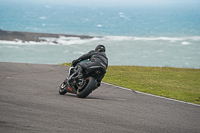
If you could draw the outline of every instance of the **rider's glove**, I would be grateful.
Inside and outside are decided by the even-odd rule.
[[[78,62],[78,60],[73,60],[72,62],[72,66],[76,66],[76,65]]]

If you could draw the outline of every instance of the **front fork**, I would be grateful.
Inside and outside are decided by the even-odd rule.
[[[77,74],[76,73],[75,71],[74,73],[75,69],[74,71],[75,67],[70,67],[69,71],[68,76],[65,80],[64,82],[67,84],[67,91],[73,93],[77,94],[77,90],[75,89],[74,85],[70,85],[72,84],[76,84],[75,83],[76,82],[72,81],[73,83],[68,83],[71,82],[72,79],[73,81],[72,77]]]

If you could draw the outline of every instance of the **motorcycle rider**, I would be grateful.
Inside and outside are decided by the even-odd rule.
[[[92,50],[85,54],[81,56],[77,59],[72,61],[72,66],[76,66],[77,71],[77,75],[78,76],[74,77],[78,79],[83,77],[82,72],[86,69],[92,66],[101,66],[106,72],[106,70],[108,66],[108,59],[105,52],[106,50],[105,46],[103,45],[97,45],[95,49],[96,50]],[[103,79],[104,75],[102,75],[100,79],[97,80],[97,84],[99,87],[102,79]],[[83,60],[90,60],[87,62],[82,62],[80,61],[85,61]]]

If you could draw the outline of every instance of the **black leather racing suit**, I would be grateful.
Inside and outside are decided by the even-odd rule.
[[[77,64],[79,65],[84,69],[86,69],[92,66],[101,66],[105,69],[103,70],[106,70],[108,66],[108,59],[105,53],[106,52],[101,52],[94,50],[89,51],[88,53],[81,56],[76,60],[79,60],[77,61],[82,63],[79,63]],[[101,81],[104,76],[103,74],[101,79],[98,79],[98,82],[102,82]],[[89,61],[87,62],[82,62],[81,61],[89,59]]]

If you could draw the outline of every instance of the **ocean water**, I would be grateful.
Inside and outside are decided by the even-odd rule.
[[[57,40],[58,44],[54,44],[55,38],[46,38],[48,42],[44,43],[28,42],[0,41],[0,61],[11,62],[33,63],[52,64],[58,64],[64,62],[69,62],[94,48],[99,44],[104,44],[107,49],[107,55],[109,59],[109,65],[126,65],[149,66],[164,66],[177,67],[200,68],[200,2],[196,1],[192,2],[175,3],[156,5],[151,5],[107,6],[86,6],[54,3],[26,1],[16,1],[9,0],[0,2],[0,30],[21,31],[45,33],[53,33],[96,36],[94,39],[82,40],[78,38],[69,38],[61,37]]]

